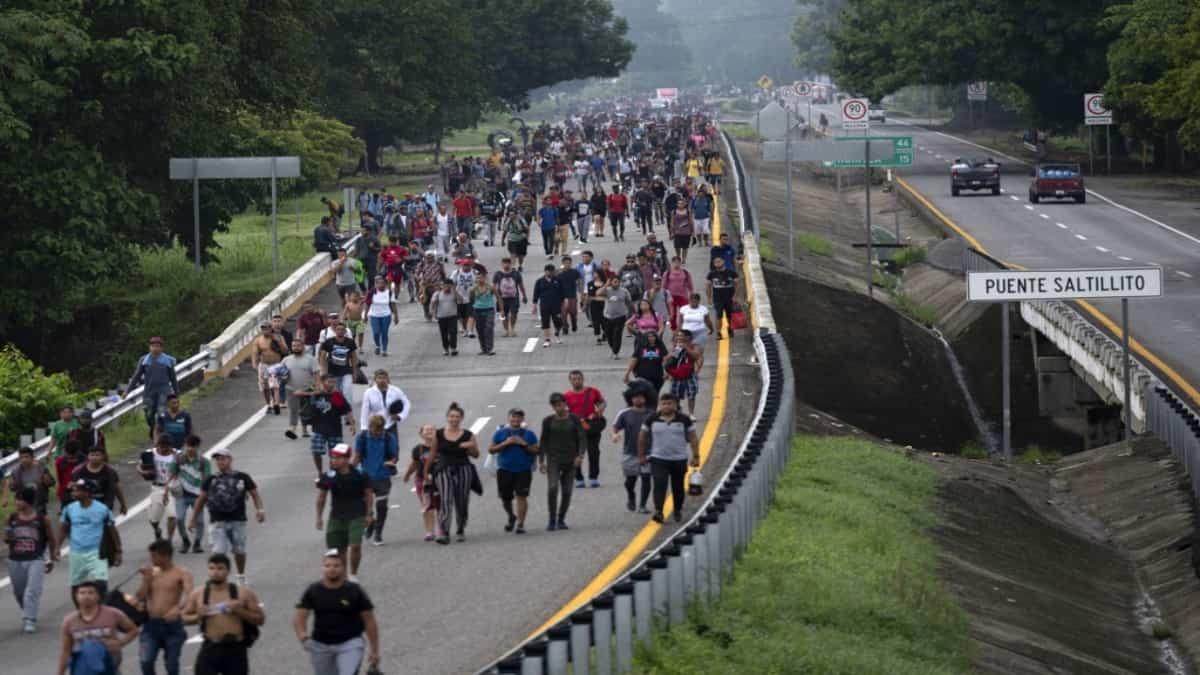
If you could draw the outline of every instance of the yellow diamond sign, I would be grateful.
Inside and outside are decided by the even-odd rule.
[[[774,83],[772,79],[768,75],[764,75],[757,80],[758,87],[764,90],[768,90],[772,88]]]

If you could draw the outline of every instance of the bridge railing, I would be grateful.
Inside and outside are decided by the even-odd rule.
[[[678,624],[686,621],[689,606],[699,603],[705,606],[715,601],[730,578],[734,561],[749,544],[751,535],[768,508],[778,476],[787,462],[795,413],[794,376],[782,337],[775,332],[764,290],[763,301],[755,303],[757,329],[753,340],[762,388],[753,422],[735,457],[698,510],[675,535],[644,554],[639,561],[562,622],[520,644],[479,672],[484,673],[529,673],[565,675],[571,667],[574,672],[631,673],[635,641],[649,642],[655,623]],[[740,222],[746,226],[747,209],[740,164],[732,154]],[[745,264],[757,267],[757,257],[744,256]],[[762,283],[760,270],[748,283]]]

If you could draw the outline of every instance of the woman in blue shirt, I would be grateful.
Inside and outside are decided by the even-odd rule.
[[[395,474],[399,454],[397,436],[386,431],[386,422],[383,416],[375,415],[370,417],[367,428],[358,433],[355,440],[355,461],[359,469],[368,478],[375,497],[375,519],[365,533],[365,537],[373,539],[374,546],[382,545],[382,534],[388,512],[388,501],[391,485],[391,478]]]

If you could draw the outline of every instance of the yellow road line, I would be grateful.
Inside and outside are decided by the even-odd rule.
[[[1200,405],[1200,391],[1131,334],[1129,340],[1131,349],[1146,361],[1150,363],[1169,379],[1192,400],[1193,404]],[[970,243],[977,250],[991,256],[979,241],[934,206],[928,199],[912,186],[901,178],[897,177],[897,182],[936,216],[946,225]],[[1072,301],[1112,333],[1118,341],[1123,340],[1123,332],[1118,324],[1092,304],[1085,300]],[[1023,266],[996,258],[1009,267],[1021,270],[1028,269]]]
[[[588,602],[630,567],[645,550],[664,526],[650,520],[613,559],[579,592],[525,639],[531,639],[563,620]],[[704,431],[700,441],[701,467],[706,465],[718,434],[725,410],[729,378],[729,363],[730,339],[717,340],[718,354],[716,373],[713,384],[711,405]],[[712,238],[719,241],[721,223],[719,198],[714,197],[714,214],[712,226]],[[668,500],[664,506],[664,516],[672,513],[672,501]]]

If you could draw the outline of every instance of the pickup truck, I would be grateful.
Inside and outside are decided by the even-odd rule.
[[[1059,199],[1072,198],[1078,203],[1086,203],[1086,194],[1084,181],[1079,164],[1056,163],[1039,165],[1032,172],[1033,179],[1029,188],[1029,202],[1037,204],[1042,198],[1054,198]]]
[[[868,121],[873,122],[886,123],[886,107],[881,104],[871,104],[868,109]]]
[[[991,190],[993,195],[1000,195],[1000,164],[996,162],[990,157],[965,160],[961,157],[954,160],[951,167],[951,196],[958,197],[961,190]]]

